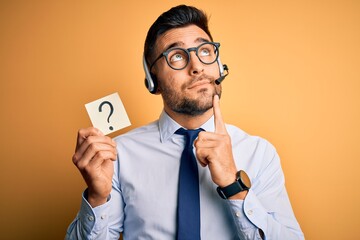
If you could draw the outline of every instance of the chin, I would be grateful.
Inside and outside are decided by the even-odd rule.
[[[172,110],[178,113],[179,113],[191,116],[198,116],[203,114],[212,108],[212,95],[208,95],[206,96],[201,96],[195,99],[187,99],[189,98],[184,99],[180,102],[175,105],[172,105]]]

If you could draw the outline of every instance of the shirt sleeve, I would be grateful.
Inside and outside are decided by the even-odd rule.
[[[293,240],[304,239],[304,236],[294,215],[285,186],[284,176],[281,167],[279,157],[274,147],[269,142],[263,155],[263,159],[255,177],[252,177],[252,187],[244,200],[227,200],[229,206],[238,232],[238,235],[245,239],[261,239],[260,230],[264,233],[264,239],[282,239]]]
[[[87,190],[84,191],[82,198],[81,206],[79,211],[76,217],[69,227],[68,227],[65,239],[102,239],[106,240],[111,239],[119,239],[120,233],[122,230],[122,224],[124,216],[122,210],[123,202],[121,199],[119,192],[113,189],[106,203],[102,205],[92,208],[88,202],[86,198]]]

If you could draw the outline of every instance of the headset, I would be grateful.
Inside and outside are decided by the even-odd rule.
[[[145,55],[143,55],[143,66],[145,73],[145,85],[146,87],[150,93],[154,94],[157,92],[158,86],[157,80],[155,75],[151,74],[147,65],[147,61],[146,60]],[[214,81],[218,85],[222,82],[229,73],[229,70],[226,64],[222,64],[219,56],[217,60],[217,62],[219,67],[219,71],[220,77]],[[224,74],[224,71],[226,71],[226,74]]]

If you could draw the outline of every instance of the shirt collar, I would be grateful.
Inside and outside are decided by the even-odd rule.
[[[165,142],[166,141],[174,135],[175,131],[176,131],[183,126],[180,125],[174,120],[163,110],[160,116],[159,121],[160,138],[161,142]],[[212,116],[209,120],[204,123],[200,128],[204,129],[205,131],[214,132],[215,127],[214,124],[214,116]]]

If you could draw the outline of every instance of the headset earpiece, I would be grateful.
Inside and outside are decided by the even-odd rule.
[[[143,55],[143,66],[145,73],[145,85],[149,92],[153,94],[155,94],[157,91],[157,83],[156,76],[150,73],[145,57],[145,55]]]
[[[224,72],[224,66],[221,62],[220,57],[220,55],[217,60],[217,61],[219,68],[220,77],[223,76]]]

